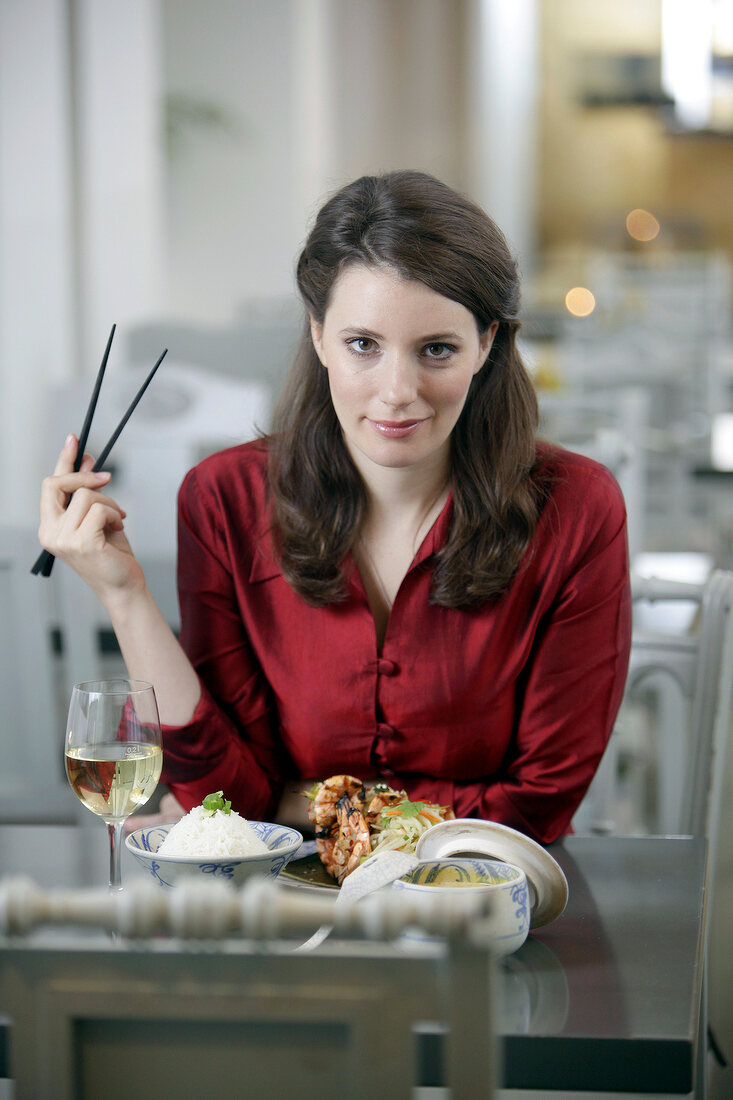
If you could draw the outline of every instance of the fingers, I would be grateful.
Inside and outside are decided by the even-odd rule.
[[[168,792],[161,798],[160,807],[161,813],[166,814],[166,820],[170,821],[177,820],[185,816],[186,811],[180,803],[172,793]]]
[[[78,440],[74,434],[70,433],[67,437],[63,447],[58,457],[54,471],[54,476],[60,476],[74,471],[74,464],[76,459],[78,446]],[[80,465],[80,470],[84,472],[90,471],[94,464],[94,457],[85,452]]]
[[[63,447],[58,457],[54,471],[54,476],[58,476],[63,474],[72,472],[78,445],[78,440],[74,434],[70,433],[67,437]]]
[[[46,524],[66,510],[70,497],[80,489],[85,488],[96,490],[108,482],[111,475],[107,471],[93,473],[94,458],[90,455],[84,454],[78,473],[73,470],[78,446],[77,437],[70,432],[57,459],[53,475],[43,480],[41,495],[41,523]]]
[[[114,501],[99,491],[100,477],[96,474],[79,472],[45,479],[42,487],[39,530],[39,540],[46,550],[62,558],[97,551],[103,547],[107,537],[123,531],[126,512]],[[102,483],[109,480],[109,475],[104,475]]]
[[[78,473],[74,471],[78,442],[75,436],[69,435],[58,458],[53,474],[42,482],[38,536],[44,549],[67,563],[86,581],[103,601],[113,593],[117,599],[121,589],[138,588],[144,583],[142,571],[135,559],[124,531],[125,510],[103,492],[111,476],[109,472],[95,472],[93,456],[84,454]]]
[[[107,523],[111,519],[118,521],[124,518],[127,514],[113,499],[94,489],[83,487],[75,492],[65,511],[68,526],[74,529],[79,527],[90,513],[94,514],[96,518],[95,526],[100,526],[99,519],[106,515]]]
[[[114,509],[120,518],[124,518],[127,513],[112,499],[103,495],[99,490],[109,479],[110,474],[79,473],[45,478],[42,484],[40,508],[40,535],[42,543],[45,537],[53,537],[52,533],[63,520],[65,527],[78,527],[94,502],[101,503]],[[71,521],[67,518],[70,511]]]
[[[97,490],[108,482],[111,475],[107,472],[92,473],[91,469],[77,473],[69,472],[45,478],[42,483],[41,500],[42,507],[50,508],[54,506],[59,513],[65,511],[68,503],[68,498],[73,494],[83,489]]]
[[[138,829],[167,823],[168,818],[164,818],[162,814],[158,813],[156,814],[135,814],[125,819],[122,830],[126,833],[131,833]]]
[[[127,819],[124,824],[124,831],[128,833],[140,828],[174,822],[185,816],[185,811],[176,798],[172,794],[168,793],[161,798],[159,812],[155,814],[142,815],[136,814]]]

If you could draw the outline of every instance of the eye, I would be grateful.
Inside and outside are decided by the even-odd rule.
[[[444,360],[449,358],[456,350],[455,346],[445,343],[439,342],[435,342],[425,346],[423,353],[428,359],[439,360]]]
[[[352,352],[357,355],[365,355],[370,354],[375,351],[377,346],[375,341],[371,338],[367,337],[357,337],[347,340],[347,344]]]

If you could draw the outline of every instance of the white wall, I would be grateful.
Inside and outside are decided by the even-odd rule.
[[[229,324],[246,298],[272,299],[291,292],[294,253],[303,234],[303,212],[293,210],[293,188],[298,136],[294,123],[293,69],[296,52],[294,6],[291,0],[209,0],[164,0],[164,69],[169,108],[169,156],[167,180],[167,222],[171,311],[175,317],[207,323]]]
[[[467,153],[468,176],[471,192],[502,228],[513,251],[519,257],[521,268],[526,274],[535,267],[537,243],[536,217],[537,213],[539,16],[537,0],[471,0],[467,65],[468,87],[466,114],[468,130]]]
[[[76,209],[80,322],[79,365],[82,376],[96,371],[112,322],[116,322],[119,330],[112,362],[119,362],[126,329],[142,319],[158,316],[167,306],[163,189],[164,166],[160,8],[156,0],[75,0],[70,28],[73,44],[71,80],[74,91]]]
[[[245,302],[277,298],[292,293],[294,261],[312,216],[328,193],[353,177],[397,167],[424,167],[458,186],[465,185],[463,106],[463,5],[449,0],[275,0],[263,5],[259,0],[209,0],[164,0],[165,77],[172,128],[168,174],[168,220],[171,310],[178,317],[197,318],[205,323],[228,323]]]
[[[122,334],[128,326],[165,308],[161,183],[158,9],[157,0],[76,0],[3,0],[0,9],[0,403],[0,515],[5,523],[21,526],[36,525],[39,486],[46,464],[48,434],[57,437],[54,449],[59,449],[68,430],[80,430],[83,408],[74,424],[55,423],[46,399],[52,385],[95,374],[113,321]],[[123,336],[118,335],[110,363],[124,361]]]
[[[147,322],[233,331],[236,344],[242,317],[279,315],[272,303],[293,302],[293,263],[315,210],[329,191],[360,174],[407,166],[425,169],[476,196],[502,222],[510,221],[510,239],[516,240],[531,211],[527,180],[533,136],[521,143],[516,135],[532,121],[521,73],[532,63],[515,18],[508,55],[521,51],[522,64],[512,75],[512,94],[524,99],[505,103],[506,86],[485,70],[491,58],[480,34],[497,5],[506,12],[510,0],[127,0],[4,0],[0,5],[0,306],[0,513],[7,522],[36,523],[38,484],[47,464],[45,400],[52,383],[93,379],[112,321],[119,327],[109,370],[124,370],[126,334]],[[491,127],[508,110],[512,122],[499,141]],[[79,422],[51,427],[59,444]],[[532,11],[536,0],[522,0],[521,11]]]
[[[72,233],[71,109],[68,80],[69,57],[64,0],[5,0],[0,5],[0,522],[17,525],[37,523],[37,496],[41,470],[36,458],[44,427],[39,395],[49,381],[60,381],[72,375],[75,340],[74,255]],[[59,447],[64,438],[60,427]]]

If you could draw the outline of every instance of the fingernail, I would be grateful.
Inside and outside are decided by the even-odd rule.
[[[71,433],[67,435],[64,445],[64,447],[69,447],[73,441],[74,437],[72,433]]]
[[[111,475],[109,472],[95,471],[94,476],[100,481],[105,481],[109,479]]]

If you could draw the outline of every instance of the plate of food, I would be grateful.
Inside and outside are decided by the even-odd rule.
[[[309,800],[308,815],[314,827],[315,840],[306,842],[280,873],[280,880],[290,884],[318,889],[338,889],[347,877],[371,857],[391,851],[402,852],[422,861],[462,858],[494,859],[518,868],[526,874],[532,928],[538,928],[556,919],[564,911],[568,898],[568,884],[561,867],[547,850],[524,834],[496,822],[470,818],[456,819],[453,808],[423,801],[411,801],[406,792],[379,781],[365,781],[349,775],[334,775],[314,785],[306,796]]]
[[[335,775],[316,783],[306,796],[309,802],[308,813],[314,828],[315,840],[304,843],[298,854],[279,875],[281,879],[293,884],[315,888],[338,889],[346,877],[371,855],[389,851],[400,851],[413,854],[420,838],[430,827],[455,817],[451,807],[428,802],[410,800],[406,792],[379,781],[365,781],[349,775]]]

